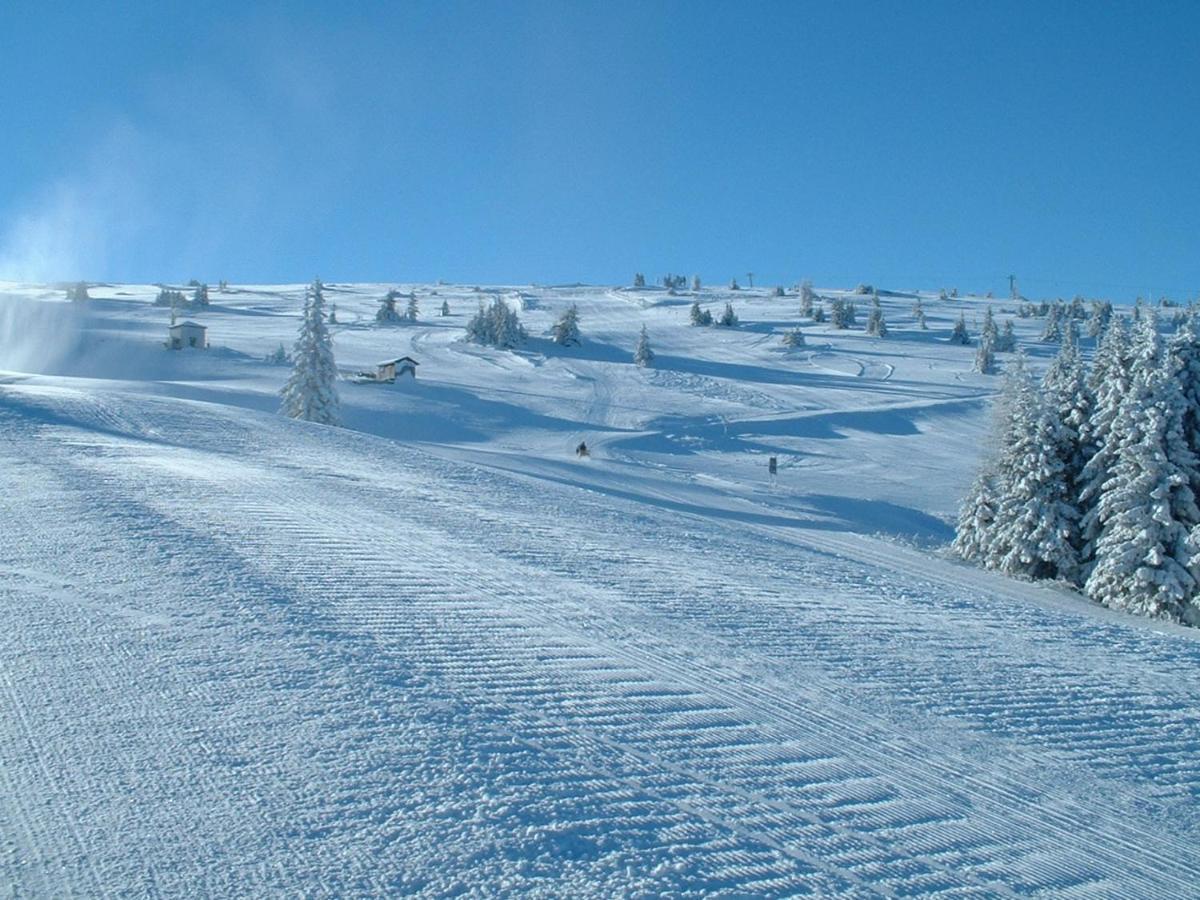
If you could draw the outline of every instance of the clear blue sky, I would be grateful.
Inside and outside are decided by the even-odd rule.
[[[626,282],[635,271],[697,273],[713,283],[754,270],[757,282],[843,284],[1001,289],[1012,270],[1029,294],[1196,295],[1200,284],[1200,3],[702,3],[607,2],[43,3],[10,0],[0,6],[0,267],[38,277],[143,280],[397,280]]]

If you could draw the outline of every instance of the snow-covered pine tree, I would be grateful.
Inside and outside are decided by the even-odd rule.
[[[970,346],[971,340],[966,325],[964,315],[961,311],[949,339],[949,343]]]
[[[398,324],[402,319],[401,315],[396,307],[396,303],[400,296],[400,293],[394,289],[388,291],[381,303],[380,307],[377,311],[375,318],[378,323],[385,324]]]
[[[800,316],[807,318],[811,318],[813,314],[813,307],[816,296],[811,281],[805,279],[800,286]]]
[[[495,297],[489,315],[492,325],[492,333],[495,346],[502,349],[513,348],[523,343],[527,336],[526,332],[515,311],[500,297]]]
[[[729,290],[735,291],[740,290],[740,288],[736,278],[730,280]]]
[[[798,326],[784,333],[782,341],[787,348],[793,349],[805,346],[805,339],[803,334]]]
[[[1081,425],[1081,442],[1086,458],[1078,492],[1078,503],[1081,509],[1082,559],[1086,571],[1094,559],[1096,541],[1102,529],[1098,508],[1102,492],[1111,475],[1121,439],[1118,423],[1122,402],[1131,389],[1132,377],[1132,353],[1124,317],[1116,316],[1103,334],[1094,357],[1087,381],[1092,407],[1087,421]]]
[[[633,357],[635,364],[640,367],[647,367],[651,365],[655,356],[649,342],[646,326],[643,324],[640,333],[639,338],[635,347]]]
[[[293,371],[282,391],[282,412],[289,417],[327,425],[339,425],[339,402],[336,387],[337,372],[330,335],[326,326],[322,285],[319,278],[308,288],[300,331],[293,350]]]
[[[1061,303],[1056,302],[1049,307],[1044,328],[1039,340],[1044,343],[1058,342],[1062,340],[1063,308]]]
[[[328,324],[338,324],[337,315],[337,307],[336,303],[331,303],[328,318]]]
[[[993,339],[984,334],[980,339],[974,363],[974,371],[981,374],[990,375],[995,373],[994,343]]]
[[[209,306],[209,290],[207,284],[200,284],[195,287],[191,300],[191,305],[196,308],[201,308]]]
[[[419,315],[419,304],[415,292],[410,291],[407,302],[406,310],[403,318],[410,323],[415,323]]]
[[[696,326],[707,326],[711,325],[713,321],[711,313],[707,310],[702,309],[698,299],[695,299],[690,309],[689,317],[691,325]]]
[[[996,341],[998,337],[998,333],[993,314],[992,307],[989,305],[985,310],[984,320],[980,332],[981,341],[989,338],[991,344],[994,350]]]
[[[996,482],[997,478],[993,460],[987,459],[983,463],[960,507],[952,549],[962,559],[979,564],[984,563],[990,543],[996,515],[1000,502]]]
[[[449,305],[447,299],[444,299],[440,308],[440,317],[448,317],[451,313]]]
[[[1151,617],[1182,621],[1193,617],[1197,583],[1193,560],[1198,551],[1190,536],[1200,519],[1190,478],[1196,462],[1183,435],[1183,424],[1186,404],[1172,357],[1163,350],[1153,310],[1147,309],[1138,328],[1130,392],[1124,397],[1114,430],[1121,437],[1109,479],[1105,482],[1096,511],[1101,530],[1095,544],[1095,562],[1085,586],[1088,595],[1103,605]]]
[[[1091,448],[1085,442],[1094,399],[1087,383],[1087,373],[1076,342],[1069,329],[1060,350],[1042,378],[1042,394],[1048,405],[1057,415],[1060,426],[1054,451],[1063,465],[1068,493],[1077,509],[1076,521],[1081,521],[1083,512],[1079,499],[1084,487],[1084,468],[1091,455]],[[1077,573],[1082,573],[1084,543],[1081,528],[1077,527],[1070,539],[1078,560]]]
[[[888,328],[878,299],[878,295],[874,295],[868,316],[865,330],[867,335],[876,337],[885,338],[888,336]]]
[[[1193,456],[1200,461],[1200,326],[1194,309],[1184,320],[1171,339],[1168,348],[1183,398],[1184,408],[1182,423],[1184,439]],[[1191,485],[1196,496],[1200,499],[1200,464],[1191,471]]]
[[[493,345],[494,341],[491,333],[491,321],[482,299],[479,304],[477,313],[466,324],[466,339],[470,342],[483,345]]]
[[[578,324],[578,310],[576,305],[572,304],[564,312],[552,328],[552,340],[557,344],[565,346],[579,345],[581,342]]]
[[[1007,399],[1010,412],[1009,428],[999,466],[1002,489],[986,557],[987,565],[1007,573],[1038,579],[1064,578],[1074,582],[1078,577],[1078,558],[1073,539],[1078,527],[1078,514],[1067,481],[1065,468],[1054,450],[1060,443],[1061,422],[1058,414],[1041,394],[1024,365],[1020,363],[1014,368],[1011,391]]]
[[[1006,318],[1003,328],[994,343],[994,350],[997,352],[1011,352],[1015,350],[1017,345],[1012,320]]]
[[[918,297],[913,306],[911,312],[916,323],[921,330],[927,330],[928,326],[924,309],[920,298]]]
[[[700,276],[694,274],[692,281],[692,286],[691,288],[693,292],[699,292],[701,289],[701,281]]]
[[[828,320],[823,301],[818,301],[818,302],[814,309],[812,316],[814,323],[824,323]]]
[[[645,278],[644,274],[639,272],[635,274],[633,286],[639,288],[645,287]]]
[[[1091,305],[1091,311],[1086,321],[1085,330],[1088,337],[1096,339],[1100,338],[1106,329],[1113,315],[1113,305],[1107,301],[1093,301]]]
[[[721,315],[717,320],[718,325],[726,327],[736,327],[739,321],[730,302],[728,300]]]
[[[74,303],[89,301],[90,297],[87,284],[81,281],[70,287],[67,291],[67,299]]]

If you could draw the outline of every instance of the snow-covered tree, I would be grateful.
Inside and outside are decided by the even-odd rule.
[[[878,300],[878,295],[873,295],[872,304],[869,311],[865,330],[867,335],[882,338],[886,338],[889,332],[885,318]]]
[[[1100,339],[1106,329],[1113,315],[1113,305],[1107,301],[1092,301],[1091,310],[1086,322],[1085,330],[1088,337]]]
[[[727,301],[723,311],[716,324],[726,327],[735,327],[740,323],[736,315],[730,302]]]
[[[170,289],[163,287],[160,290],[154,302],[155,306],[171,308],[183,308],[187,306],[187,299],[182,291]]]
[[[971,342],[970,336],[967,330],[965,320],[964,314],[960,312],[949,339],[950,343],[969,346]]]
[[[812,317],[815,323],[825,323],[827,319],[824,303],[819,300],[814,309]]]
[[[337,307],[336,303],[331,303],[328,318],[328,324],[338,324],[337,315]]]
[[[1013,326],[1013,321],[1010,319],[1006,319],[1003,327],[998,336],[994,342],[994,350],[997,352],[1013,352],[1016,348],[1017,344]]]
[[[816,297],[811,281],[805,279],[800,286],[800,316],[807,318],[811,318],[813,311],[813,307]]]
[[[693,292],[699,292],[701,289],[701,281],[700,276],[694,275],[692,279],[692,286],[691,288]]]
[[[1061,423],[1058,414],[1041,394],[1022,362],[1018,360],[1006,387],[1006,402],[1009,420],[998,468],[1002,490],[986,558],[988,566],[1008,573],[1037,579],[1060,578],[1075,581],[1078,576],[1078,560],[1075,537],[1078,526],[1078,515],[1067,479],[1067,472],[1056,451],[1061,439]]]
[[[581,341],[578,323],[578,310],[576,305],[572,304],[564,312],[552,328],[552,338],[555,343],[564,346],[579,345]]]
[[[481,301],[478,312],[466,325],[466,336],[469,341],[505,349],[517,346],[525,340],[527,335],[517,315],[501,297],[494,297],[490,307],[485,307]]]
[[[986,459],[981,467],[960,507],[952,549],[964,560],[981,564],[985,563],[1000,502],[994,460]]]
[[[784,333],[782,341],[786,347],[793,349],[805,346],[805,339],[803,334],[798,326]]]
[[[911,312],[917,325],[922,330],[927,330],[928,326],[924,309],[920,298],[918,297],[914,303]]]
[[[995,373],[994,341],[986,335],[981,335],[974,363],[974,371],[981,374],[990,375]]]
[[[856,312],[854,303],[843,298],[834,298],[830,304],[830,322],[833,327],[840,330],[848,329],[856,323]]]
[[[1084,588],[1092,598],[1107,606],[1153,617],[1182,621],[1193,618],[1197,583],[1193,559],[1198,552],[1190,536],[1200,519],[1191,483],[1191,472],[1196,464],[1184,436],[1185,399],[1175,370],[1175,360],[1163,350],[1152,309],[1145,311],[1137,333],[1131,388],[1121,403],[1114,431],[1120,437],[1111,472],[1102,489],[1096,511],[1101,529],[1095,543],[1095,562]]]
[[[409,292],[404,319],[410,323],[414,323],[418,320],[419,312],[419,306],[417,297],[415,292]]]
[[[645,278],[644,274],[639,272],[635,274],[633,286],[639,288],[645,287]]]
[[[998,331],[993,314],[992,307],[989,305],[985,310],[984,320],[980,330],[981,341],[988,340],[994,346],[998,335]]]
[[[690,309],[689,317],[691,325],[696,326],[707,326],[713,324],[713,319],[711,313],[707,310],[702,309],[698,299],[695,299]]]
[[[730,290],[735,291],[740,290],[740,287],[735,277],[734,279],[731,279],[729,287]]]
[[[90,300],[90,297],[87,284],[81,281],[70,287],[67,291],[67,298],[72,302],[84,302]]]
[[[444,299],[440,308],[440,317],[448,317],[451,313],[449,305],[447,299]]]
[[[190,304],[195,308],[207,307],[210,303],[209,298],[209,290],[207,284],[199,284],[194,289]]]
[[[397,324],[402,321],[402,317],[395,304],[401,295],[398,291],[393,289],[388,291],[383,299],[375,317],[377,322],[383,324]]]
[[[1121,440],[1119,417],[1123,401],[1131,389],[1133,357],[1127,328],[1123,317],[1115,317],[1105,331],[1095,354],[1087,382],[1092,405],[1089,417],[1081,426],[1081,442],[1086,458],[1079,486],[1078,500],[1082,513],[1081,525],[1083,545],[1083,560],[1086,567],[1095,556],[1095,543],[1102,529],[1098,508],[1101,495],[1112,473]]]
[[[326,326],[322,285],[318,278],[307,291],[300,332],[293,349],[293,371],[282,392],[282,412],[289,417],[327,425],[339,425],[339,401],[336,388],[337,372],[330,335]]]
[[[647,367],[651,365],[655,355],[650,345],[646,327],[643,323],[640,333],[639,338],[635,347],[633,357],[635,364],[641,367]]]
[[[266,357],[266,361],[272,364],[279,365],[287,365],[291,363],[291,358],[283,344],[281,342],[276,349]]]
[[[1039,340],[1044,343],[1057,342],[1062,341],[1063,325],[1063,305],[1056,302],[1049,307],[1044,328]]]

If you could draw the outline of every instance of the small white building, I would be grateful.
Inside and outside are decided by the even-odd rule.
[[[169,349],[175,349],[192,348],[203,349],[207,348],[206,326],[190,321],[184,321],[170,326],[167,345]]]
[[[415,379],[418,362],[410,357],[406,356],[377,363],[377,370],[376,381],[394,381],[397,376],[409,375]]]

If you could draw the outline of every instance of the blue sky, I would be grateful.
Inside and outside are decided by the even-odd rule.
[[[0,272],[12,277],[156,280],[435,280],[478,282],[627,282],[635,271],[696,273],[714,283],[755,271],[756,282],[939,287],[1003,290],[1010,270],[1030,295],[1195,296],[1200,289],[1200,50],[1200,3],[1156,3],[672,3],[34,3],[12,0],[0,6]]]

